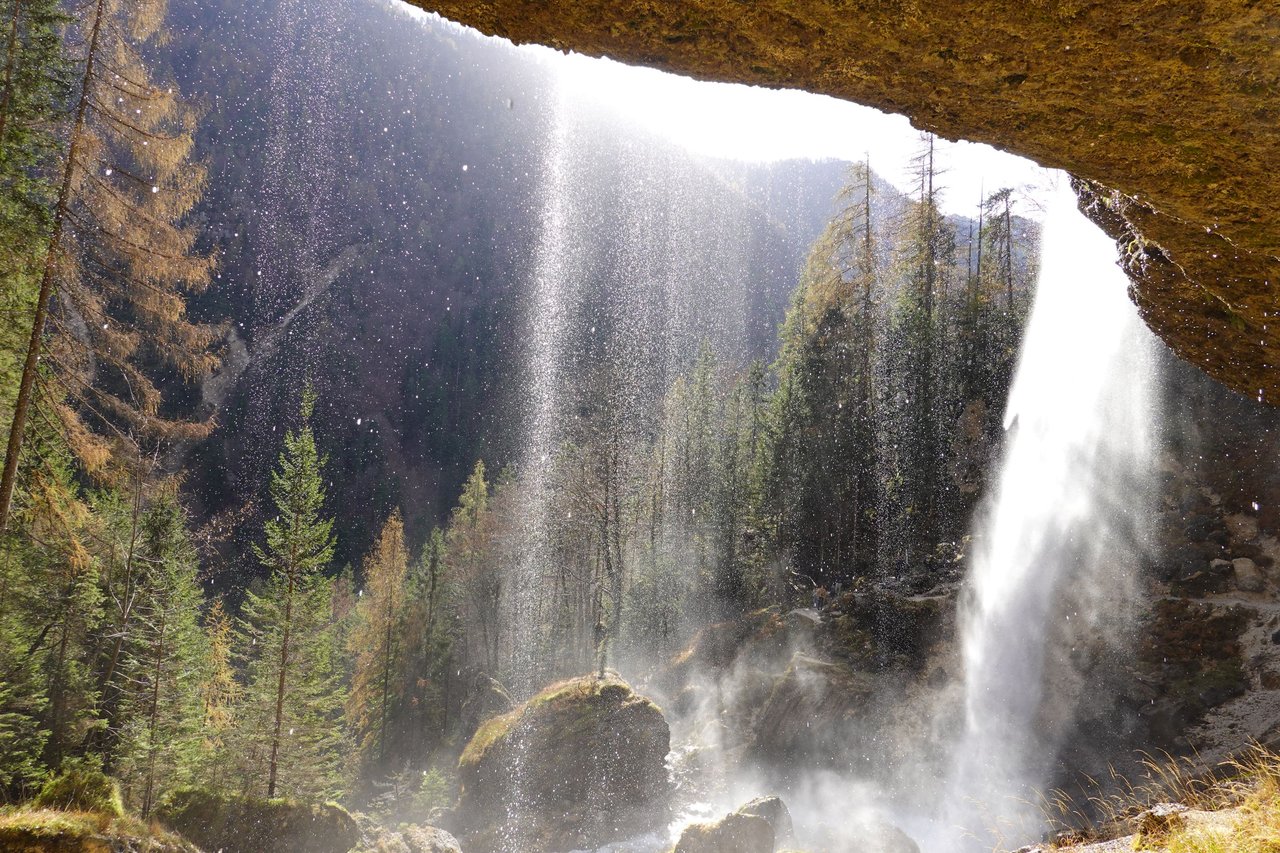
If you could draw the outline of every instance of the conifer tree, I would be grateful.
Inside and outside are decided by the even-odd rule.
[[[421,751],[426,745],[420,741],[431,731],[442,736],[448,725],[448,697],[449,675],[447,668],[454,636],[455,620],[451,589],[446,571],[447,560],[444,531],[435,526],[424,544],[419,558],[412,566],[406,594],[406,611],[404,635],[404,652],[403,692],[408,720],[410,748]]]
[[[113,440],[184,440],[206,434],[208,426],[163,417],[158,389],[141,367],[144,360],[157,358],[191,379],[207,371],[215,364],[209,348],[216,332],[185,317],[185,293],[200,290],[209,282],[213,258],[194,252],[195,230],[180,224],[202,193],[205,170],[190,162],[196,113],[180,101],[174,87],[155,83],[141,48],[160,33],[165,11],[164,1],[92,0],[75,8],[74,31],[81,60],[73,75],[72,110],[65,124],[65,151],[58,171],[50,223],[37,260],[39,282],[0,481],[0,528],[7,525],[29,410],[35,400],[63,428],[69,444],[90,473],[105,473]]]
[[[357,608],[357,620],[349,638],[350,649],[355,658],[351,691],[347,698],[347,720],[356,734],[363,766],[385,765],[389,738],[388,727],[397,708],[402,686],[399,676],[403,664],[401,641],[404,620],[405,588],[408,571],[408,554],[404,541],[403,523],[398,509],[389,517],[364,565],[364,586]]]
[[[497,673],[500,630],[498,616],[502,590],[502,577],[494,563],[486,558],[490,520],[488,510],[490,493],[483,461],[479,459],[465,484],[457,506],[452,512],[446,540],[449,572],[458,581],[465,611],[465,632],[468,639],[480,639],[479,655],[472,649],[467,650],[471,658],[480,660],[490,673]]]
[[[199,676],[207,661],[208,649],[198,619],[202,596],[196,578],[198,561],[185,529],[186,520],[171,486],[149,504],[144,517],[138,558],[143,567],[138,615],[139,627],[127,660],[128,686],[121,710],[120,775],[132,801],[145,819],[162,792],[187,781],[196,768],[201,742],[200,730],[204,721]]]
[[[309,387],[302,393],[300,429],[288,431],[268,491],[278,514],[264,525],[265,545],[254,545],[255,555],[270,574],[263,592],[248,591],[243,609],[240,646],[248,671],[243,730],[251,780],[265,775],[265,795],[273,798],[281,791],[281,773],[289,774],[292,793],[324,790],[334,779],[333,728],[341,702],[333,683],[336,674],[332,636],[331,584],[323,575],[330,563],[335,545],[331,520],[322,517],[325,496],[321,474],[326,460],[319,455],[310,423],[316,399]]]

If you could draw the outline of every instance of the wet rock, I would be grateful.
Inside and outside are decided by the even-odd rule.
[[[1251,542],[1257,539],[1259,535],[1259,525],[1256,517],[1244,514],[1234,514],[1225,516],[1224,521],[1231,538],[1241,542]]]
[[[450,833],[436,827],[423,825],[419,826],[402,824],[395,830],[389,829],[366,815],[356,814],[356,819],[361,831],[360,850],[381,853],[461,853],[460,844]]]
[[[765,608],[735,619],[708,625],[697,632],[688,646],[670,659],[654,678],[654,682],[665,695],[674,695],[700,681],[703,673],[722,672],[730,667],[740,654],[751,652],[763,660],[786,646],[789,624],[803,627],[803,622],[783,618],[776,608]]]
[[[917,671],[923,667],[931,650],[946,638],[948,618],[952,612],[952,600],[947,596],[903,595],[873,587],[857,596],[857,622],[868,626],[882,666],[898,666]]]
[[[1221,559],[1213,559],[1205,569],[1173,583],[1171,589],[1175,595],[1196,598],[1211,594],[1226,592],[1230,584],[1234,569],[1232,562]]]
[[[399,833],[409,853],[463,853],[459,843],[451,834],[441,829],[427,826],[411,826],[402,828]]]
[[[1254,593],[1263,591],[1265,583],[1262,573],[1252,559],[1245,557],[1240,557],[1232,561],[1233,572],[1235,584],[1240,591]]]
[[[590,676],[553,684],[508,713],[485,722],[469,742],[459,761],[460,798],[454,819],[467,851],[519,848],[545,852],[594,848],[664,821],[670,784],[665,763],[671,735],[661,710],[613,673],[604,678]]]
[[[789,810],[783,801],[775,796],[768,796],[754,799],[735,810],[737,814],[757,816],[768,821],[773,830],[775,843],[782,844],[790,842],[793,838],[793,822]]]
[[[357,822],[345,809],[334,803],[306,803],[283,799],[266,800],[214,792],[198,788],[183,788],[175,791],[163,800],[157,811],[159,820],[204,849],[232,853],[346,853],[360,841],[361,833]]]
[[[472,680],[462,707],[460,724],[464,738],[470,738],[480,726],[487,720],[508,712],[513,709],[513,703],[504,687],[495,679],[483,673],[478,673]]]
[[[796,652],[784,674],[778,679],[754,723],[754,751],[768,760],[787,762],[806,758],[821,760],[832,755],[832,748],[841,741],[847,729],[863,719],[868,704],[875,692],[875,684],[870,676],[830,662]]]
[[[683,831],[672,853],[775,853],[775,832],[768,820],[758,815],[733,812],[716,821],[690,823]]]
[[[1196,573],[1203,570],[1208,560],[1204,553],[1204,549],[1195,545],[1183,544],[1171,550],[1165,558],[1156,565],[1155,570],[1156,576],[1165,581],[1180,581],[1190,577]]]

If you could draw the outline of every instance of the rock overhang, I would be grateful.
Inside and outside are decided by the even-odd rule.
[[[841,0],[486,0],[414,0],[418,5],[493,35],[645,65],[704,79],[809,90],[904,114],[917,126],[948,138],[988,143],[1075,175],[1084,210],[1117,240],[1133,298],[1147,324],[1179,355],[1242,394],[1269,402],[1280,402],[1280,328],[1274,329],[1280,276],[1280,12],[1263,0]]]

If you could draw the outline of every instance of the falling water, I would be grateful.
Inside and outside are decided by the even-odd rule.
[[[937,841],[928,850],[984,850],[1033,841],[1044,825],[1038,797],[1049,782],[1055,745],[1043,719],[1062,712],[1045,693],[1055,674],[1046,671],[1055,629],[1066,619],[1088,622],[1123,594],[1133,576],[1127,571],[1140,546],[1152,444],[1153,396],[1149,335],[1126,295],[1126,278],[1116,266],[1114,244],[1079,213],[1071,190],[1061,178],[1049,201],[1036,299],[1004,421],[1010,436],[993,506],[981,523],[971,579],[971,594],[961,614],[965,686],[965,729],[956,750]]]

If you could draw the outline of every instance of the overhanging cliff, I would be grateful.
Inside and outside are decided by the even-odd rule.
[[[1144,319],[1176,352],[1242,394],[1280,402],[1280,329],[1273,330],[1280,277],[1280,9],[1262,0],[827,0],[488,0],[415,0],[419,5],[491,34],[711,79],[810,90],[905,114],[918,126],[948,137],[985,142],[1080,176],[1083,204],[1117,240]]]

